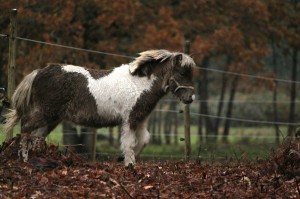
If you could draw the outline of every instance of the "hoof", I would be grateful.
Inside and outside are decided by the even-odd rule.
[[[124,155],[120,155],[117,159],[117,162],[123,162],[125,158],[125,156]]]
[[[126,167],[125,165],[125,169],[132,170],[134,169],[134,165],[131,163],[129,163]]]

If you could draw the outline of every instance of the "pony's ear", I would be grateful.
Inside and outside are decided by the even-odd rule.
[[[139,68],[135,63],[133,66],[133,64],[129,66],[129,70],[132,75],[134,75]]]
[[[182,59],[182,54],[179,54],[175,56],[174,59],[175,65],[182,65],[182,61],[183,57]]]

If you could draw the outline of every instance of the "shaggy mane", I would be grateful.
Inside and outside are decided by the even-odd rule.
[[[149,51],[145,51],[138,54],[141,55],[135,59],[131,64],[130,68],[130,72],[133,73],[141,66],[147,63],[154,61],[164,62],[165,60],[174,58],[175,57],[178,55],[182,55],[182,59],[181,64],[182,67],[191,67],[195,66],[195,64],[192,58],[189,56],[183,53],[175,52],[171,52],[167,50],[147,50]]]

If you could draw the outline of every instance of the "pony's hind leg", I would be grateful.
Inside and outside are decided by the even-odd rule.
[[[45,127],[47,126],[47,122],[41,119],[33,118],[35,119],[28,119],[30,120],[25,119],[21,120],[21,134],[30,134],[36,130],[40,128],[42,128],[40,129],[41,131],[44,126]]]
[[[31,135],[41,137],[46,137],[47,133],[48,126],[43,126],[45,127],[41,127],[31,132]]]
[[[21,134],[30,134],[36,130],[40,128],[47,127],[49,122],[44,117],[44,116],[43,112],[39,111],[34,111],[26,115],[22,116],[21,121]],[[40,129],[41,131],[44,129]]]
[[[43,127],[41,127],[35,130],[30,134],[32,135],[42,137],[47,137],[48,134],[57,126],[60,121],[58,121]]]
[[[34,111],[26,115],[23,115],[21,119],[21,135],[20,148],[18,152],[19,157],[25,162],[28,160],[30,150],[34,150],[38,148],[40,148],[39,144],[41,140],[44,140],[44,138],[32,137],[27,135],[30,135],[36,131],[41,132],[45,132],[47,127],[48,127],[48,123],[46,119],[43,116],[42,112],[38,111]]]

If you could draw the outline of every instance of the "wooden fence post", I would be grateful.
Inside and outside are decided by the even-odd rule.
[[[191,153],[191,147],[190,130],[190,108],[188,104],[184,106],[184,124],[185,142],[185,159],[188,160],[190,159]],[[184,53],[189,54],[190,52],[190,41],[186,40],[184,46]]]
[[[96,151],[97,135],[97,129],[93,128],[91,129],[92,133],[91,131],[92,135],[92,139],[91,154],[91,161],[95,161],[96,159]]]
[[[10,12],[10,24],[9,43],[9,51],[8,70],[8,98],[11,103],[11,98],[15,89],[16,85],[15,84],[15,71],[16,47],[16,40],[17,16],[17,9],[12,9]],[[8,134],[6,136],[6,140],[8,140],[12,138],[13,136],[13,129],[10,133],[9,131]]]

